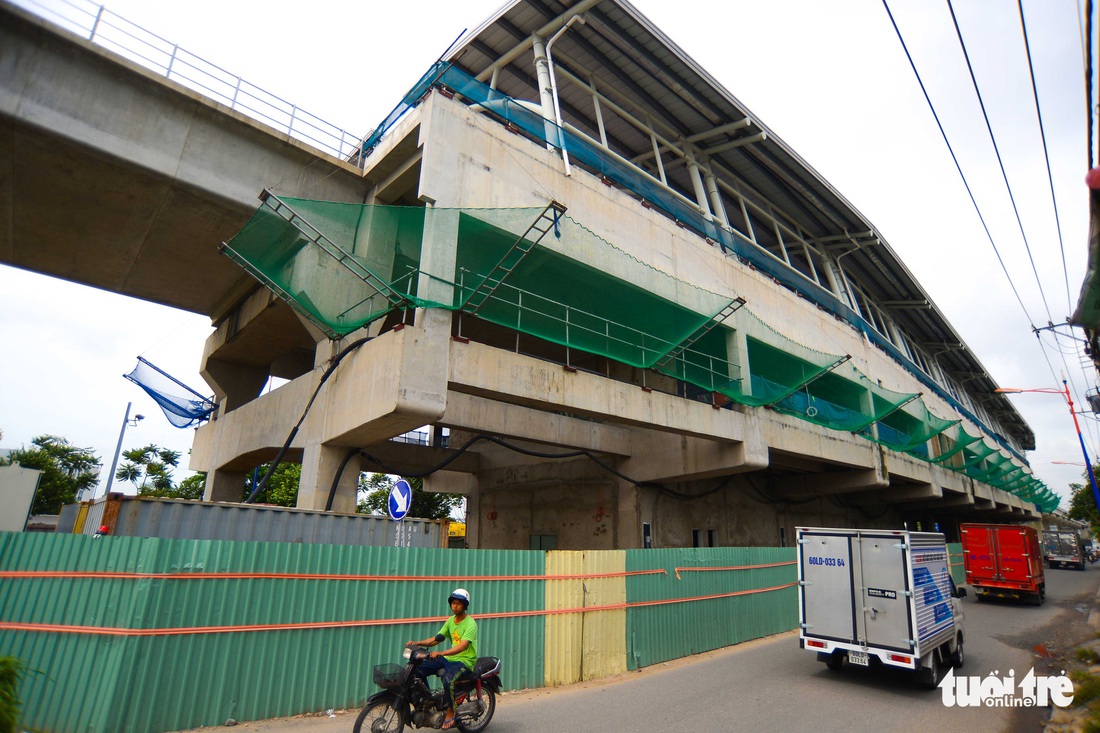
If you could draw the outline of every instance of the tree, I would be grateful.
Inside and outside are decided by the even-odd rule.
[[[1089,522],[1095,535],[1100,535],[1100,515],[1098,511],[1094,493],[1090,482],[1086,482],[1089,475],[1085,472],[1086,483],[1072,483],[1069,487],[1073,493],[1071,498],[1070,507],[1067,513],[1070,518]],[[1094,473],[1100,471],[1100,466],[1093,468]]]
[[[72,445],[67,439],[49,435],[40,435],[32,440],[33,449],[21,448],[11,452],[7,458],[0,461],[0,465],[11,465],[17,463],[25,468],[43,471],[31,509],[31,514],[59,514],[62,506],[74,502],[79,491],[95,487],[98,481],[98,469],[102,464],[89,448],[79,448]]]
[[[412,489],[412,503],[407,516],[424,519],[439,519],[448,518],[453,508],[462,503],[462,497],[458,495],[424,491],[422,478],[407,479]],[[360,474],[358,492],[366,495],[357,502],[357,513],[388,514],[388,498],[395,481],[390,475],[378,473],[368,475]]]
[[[131,482],[137,489],[140,496],[174,497],[175,486],[172,480],[171,469],[177,467],[181,454],[177,451],[160,448],[153,443],[144,447],[130,450],[123,453],[125,461],[116,471],[115,476],[117,480]]]
[[[286,462],[281,462],[268,480],[264,490],[254,501],[261,503],[287,507],[296,507],[301,475],[301,464]],[[257,484],[271,468],[271,462],[260,465],[248,478],[243,488],[242,500],[247,498],[254,489],[253,475]]]
[[[198,472],[182,480],[178,486],[172,498],[176,498],[190,500],[200,500],[204,497],[206,476],[206,472]]]

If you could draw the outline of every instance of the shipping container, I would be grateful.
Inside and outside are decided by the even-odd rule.
[[[1029,601],[1040,606],[1045,598],[1045,579],[1038,533],[1034,528],[1022,525],[975,524],[960,524],[960,530],[967,583],[972,586],[979,600],[989,597],[1006,597]]]
[[[289,542],[293,543],[436,548],[447,547],[447,520],[405,519],[399,522],[384,516],[361,514],[346,514],[262,505],[196,501],[130,496],[112,493],[107,497],[88,503],[87,520],[80,526],[74,526],[73,532],[91,535],[106,524],[112,536],[251,541]]]

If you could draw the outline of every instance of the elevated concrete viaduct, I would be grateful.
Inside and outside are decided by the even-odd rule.
[[[744,296],[764,322],[791,327],[807,348],[850,355],[851,363],[898,391],[925,392],[910,370],[849,326],[602,176],[577,165],[568,171],[561,155],[443,89],[433,89],[380,140],[361,166],[322,153],[0,2],[0,262],[206,315],[215,328],[202,355],[202,374],[218,398],[219,412],[197,431],[190,468],[207,472],[207,501],[239,501],[246,474],[275,455],[298,420],[303,422],[285,458],[303,463],[299,507],[354,511],[358,471],[430,472],[426,487],[468,495],[468,538],[474,547],[575,549],[704,544],[775,545],[789,541],[796,525],[897,526],[903,522],[942,523],[979,513],[1023,520],[1040,516],[1032,503],[939,465],[765,406],[726,405],[672,377],[600,357],[577,369],[577,353],[545,341],[520,350],[518,338],[465,313],[428,307],[398,311],[334,342],[218,251],[248,222],[263,188],[282,196],[358,204],[425,207],[428,213],[422,243],[421,295],[436,287],[439,302],[449,302],[456,269],[457,224],[440,226],[454,209],[539,207],[553,200],[566,203],[570,216],[637,260],[701,289]],[[751,183],[697,171],[690,149],[710,133],[684,133],[680,142],[693,162],[666,175],[697,175],[697,209],[716,221],[734,207],[733,193],[783,178],[770,174]],[[790,216],[771,223],[778,238],[805,237],[801,250],[824,287],[845,288],[826,248],[810,250],[814,215],[796,222],[811,205],[797,200]],[[529,46],[467,71],[517,80],[530,55]],[[391,439],[423,425],[450,432],[448,443],[414,447]],[[363,336],[371,340],[347,356],[318,392],[322,372],[348,344]],[[728,348],[748,375],[748,335],[740,333]],[[1027,449],[1030,431],[1013,422],[1006,441]],[[570,5],[602,14],[621,7],[613,0]],[[943,415],[957,412],[951,398],[926,396]],[[901,325],[883,320],[880,331],[902,344]],[[260,391],[272,376],[291,380],[264,395]],[[934,310],[918,293],[904,303]],[[752,230],[751,205],[750,196],[740,202]],[[661,149],[657,133],[642,148]],[[760,246],[769,235],[757,220]],[[804,255],[784,253],[791,267]],[[927,379],[947,377],[929,366]]]

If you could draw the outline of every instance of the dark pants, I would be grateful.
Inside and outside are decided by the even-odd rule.
[[[453,710],[455,706],[454,701],[454,690],[455,680],[463,673],[467,671],[466,666],[460,662],[448,660],[444,657],[425,659],[418,667],[417,674],[424,678],[438,673],[441,677],[445,703],[447,708]]]

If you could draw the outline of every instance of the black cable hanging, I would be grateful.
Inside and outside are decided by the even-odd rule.
[[[1053,319],[1022,222],[1014,195],[1005,170],[1000,152],[976,78],[951,0],[947,3],[952,20],[968,70],[996,156],[1022,238],[1048,318],[1048,323],[1052,323]]]
[[[293,428],[266,472],[243,503],[250,504],[265,490],[269,480],[288,450],[312,406],[322,387],[344,358],[362,345],[370,341],[372,337],[365,337],[349,344],[339,355],[334,358],[322,376],[300,418]]]
[[[702,493],[694,494],[679,491],[660,483],[636,480],[620,472],[589,451],[583,449],[559,453],[548,453],[527,449],[510,443],[498,437],[483,434],[479,434],[468,440],[452,454],[437,464],[421,472],[407,472],[390,465],[364,450],[356,448],[349,449],[337,470],[332,482],[326,503],[325,511],[331,511],[340,479],[349,462],[356,457],[362,457],[381,468],[384,473],[410,478],[423,478],[443,469],[458,458],[478,442],[487,441],[521,454],[537,458],[558,459],[585,457],[607,472],[638,487],[653,488],[664,494],[683,499],[697,499],[716,493],[725,487],[733,478],[734,474],[729,475],[714,487]]]
[[[883,4],[916,78],[928,105],[956,167],[989,241],[1014,294],[1029,324],[1034,328],[1034,321],[1029,314],[1009,273],[1002,257],[993,239],[986,222],[979,208],[956,155],[951,145],[941,122],[906,44],[889,7],[888,0],[883,0]]]

